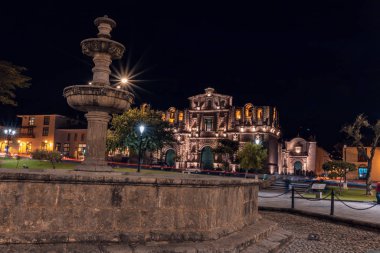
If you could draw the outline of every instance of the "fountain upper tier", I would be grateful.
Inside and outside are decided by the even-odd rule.
[[[67,99],[68,104],[73,108],[83,112],[94,111],[102,111],[110,113],[120,113],[125,111],[129,109],[131,104],[133,103],[134,97],[132,93],[128,91],[108,86],[80,85],[76,85],[74,86],[70,86],[64,89],[64,95]]]

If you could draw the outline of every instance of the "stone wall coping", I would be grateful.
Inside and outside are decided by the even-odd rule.
[[[107,172],[90,172],[80,171],[58,170],[39,170],[17,169],[0,169],[0,182],[9,181],[18,181],[38,182],[53,183],[55,182],[71,184],[107,184],[130,185],[153,185],[160,186],[207,187],[234,186],[251,185],[259,185],[259,181],[253,179],[227,178],[203,175],[185,174],[174,174],[142,175],[135,173]]]

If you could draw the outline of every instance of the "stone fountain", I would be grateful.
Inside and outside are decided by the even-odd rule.
[[[109,67],[113,59],[121,59],[126,48],[123,45],[111,39],[110,31],[116,26],[116,22],[106,16],[96,18],[94,22],[99,31],[96,38],[92,38],[86,39],[81,42],[82,53],[93,58],[94,66],[92,70],[93,74],[93,80],[86,85],[78,85],[70,86],[64,89],[64,94],[69,105],[73,108],[80,111],[87,112],[85,115],[88,122],[86,156],[84,162],[76,170],[95,171],[112,171],[111,167],[107,165],[105,158],[106,152],[106,138],[108,125],[110,118],[110,113],[120,113],[130,108],[131,103],[133,103],[134,97],[132,93],[119,87],[120,88],[113,87],[110,83],[109,77],[111,72]]]

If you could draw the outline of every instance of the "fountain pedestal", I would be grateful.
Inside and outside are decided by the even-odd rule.
[[[112,171],[111,167],[107,165],[107,163],[104,158],[106,151],[106,142],[108,123],[111,118],[107,112],[95,111],[90,111],[85,115],[88,123],[87,139],[86,150],[86,159],[83,164],[77,167],[77,170],[92,171]]]

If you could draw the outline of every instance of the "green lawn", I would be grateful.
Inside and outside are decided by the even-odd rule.
[[[324,197],[328,194],[329,194],[331,190],[329,189],[334,189],[335,195],[336,195],[342,200],[362,201],[376,201],[375,191],[373,191],[373,195],[371,196],[366,196],[365,193],[365,189],[350,188],[346,190],[342,189],[341,195],[338,195],[339,189],[339,187],[329,187],[326,192],[326,193],[321,196]],[[313,193],[307,193],[302,195],[305,197],[310,198],[315,198],[315,194]],[[331,197],[326,198],[331,200]]]
[[[20,159],[17,167],[17,160],[15,159],[8,159],[0,158],[0,168],[16,169],[16,168],[22,169],[24,165],[28,167],[30,169],[51,169],[53,168],[51,163],[47,161],[43,161],[30,159]],[[73,170],[78,164],[79,163],[66,162],[56,163],[56,169],[64,169]],[[142,169],[141,172],[143,174],[173,174],[178,172],[163,171],[159,170],[154,170]],[[121,167],[123,168],[114,168],[115,173],[116,172],[136,172],[136,168]]]
[[[23,168],[24,165],[28,167],[30,169],[51,169],[53,168],[52,164],[48,161],[44,161],[29,159],[20,159],[18,162],[18,167],[17,164],[17,160],[15,159],[9,158],[5,159],[3,158],[1,159],[0,160],[0,168],[8,168],[10,169]],[[77,164],[73,163],[60,162],[62,163],[56,163],[56,169],[74,169]]]

